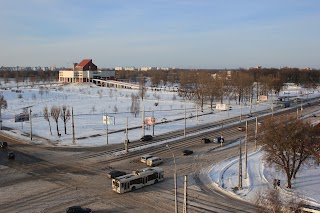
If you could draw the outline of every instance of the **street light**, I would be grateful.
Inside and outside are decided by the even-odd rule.
[[[172,154],[174,162],[175,169],[174,176],[174,182],[175,198],[175,213],[178,213],[178,209],[177,196],[177,179],[176,175],[177,177],[176,163],[174,154],[168,144],[166,146],[170,151]]]

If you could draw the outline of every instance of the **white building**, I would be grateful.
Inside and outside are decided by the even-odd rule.
[[[83,82],[92,82],[93,79],[108,79],[113,80],[115,77],[115,71],[113,70],[98,70],[96,65],[92,63],[92,59],[83,59],[79,64],[75,63],[73,65],[72,70],[60,70],[59,73],[59,82],[66,82],[70,83]]]

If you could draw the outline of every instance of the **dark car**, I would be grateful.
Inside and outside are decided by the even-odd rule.
[[[126,175],[126,172],[117,170],[113,170],[109,172],[108,175],[109,178],[115,178],[121,176]]]
[[[202,143],[211,143],[212,141],[208,138],[203,138],[201,139]]]
[[[254,117],[250,114],[246,115],[246,118],[249,118]]]
[[[0,142],[0,147],[2,148],[6,148],[8,146],[7,142]]]
[[[8,159],[15,159],[15,154],[13,152],[9,152],[8,155]]]
[[[193,154],[193,151],[191,150],[183,150],[182,155],[189,155]]]
[[[92,210],[89,208],[85,208],[78,206],[70,206],[72,207],[68,207],[66,210],[66,213],[92,213]]]
[[[148,141],[152,140],[153,136],[152,138],[152,135],[145,135],[139,139],[141,140],[139,141]]]

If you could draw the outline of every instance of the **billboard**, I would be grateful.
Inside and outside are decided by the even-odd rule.
[[[156,119],[153,117],[147,117],[145,120],[145,124],[149,126],[154,126]]]
[[[15,122],[20,122],[29,121],[29,115],[26,111],[26,113],[22,113],[15,115],[14,120],[15,118]]]
[[[259,97],[259,101],[262,102],[264,102],[268,100],[268,97],[265,95],[260,95]]]
[[[103,116],[103,124],[114,125],[115,125],[115,117],[111,116]]]
[[[216,104],[216,109],[219,110],[227,110],[227,105],[225,104]]]

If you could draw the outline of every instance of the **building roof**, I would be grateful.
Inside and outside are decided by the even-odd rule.
[[[87,65],[88,63],[92,63],[92,59],[85,59],[81,61],[77,66],[79,67],[83,67]]]

